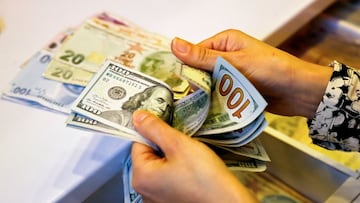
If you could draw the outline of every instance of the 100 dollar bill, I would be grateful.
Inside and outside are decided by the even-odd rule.
[[[239,147],[244,145],[254,139],[261,134],[261,133],[267,125],[267,121],[265,119],[264,115],[261,115],[255,120],[250,124],[246,126],[243,128],[229,132],[222,133],[218,134],[214,134],[206,135],[196,136],[197,139],[207,143],[213,143],[220,146],[229,147]]]
[[[217,134],[231,131],[243,128],[244,127],[252,122],[263,113],[267,104],[263,97],[251,83],[233,66],[222,58],[218,56],[213,73],[213,81],[215,81],[215,87],[212,93],[211,105],[207,119],[196,135]]]
[[[115,137],[119,137],[125,139],[142,143],[151,146],[156,147],[150,141],[139,135],[134,134],[130,134],[102,123],[93,119],[89,118],[77,113],[71,112],[66,121],[67,125],[72,127],[81,128],[85,130],[89,130],[101,132]]]
[[[174,108],[173,101],[173,94],[169,87],[164,83],[139,72],[128,68],[109,60],[104,63],[102,69],[97,73],[72,106],[71,110],[78,113],[112,127],[120,130],[131,135],[138,135],[132,124],[132,115],[135,110],[140,109],[146,110],[158,116],[167,122],[171,123]]]

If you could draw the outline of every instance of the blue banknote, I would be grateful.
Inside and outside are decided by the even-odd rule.
[[[16,76],[2,92],[2,97],[8,100],[28,105],[33,107],[46,109],[48,110],[65,113],[70,113],[70,106],[80,94],[84,88],[81,86],[63,83],[47,79],[42,76],[43,73],[52,59],[52,53],[45,50],[41,50],[34,55],[23,67]]]

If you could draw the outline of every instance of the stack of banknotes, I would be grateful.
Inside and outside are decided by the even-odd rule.
[[[132,125],[132,113],[138,109],[143,109],[151,112],[160,117],[170,125],[182,132],[209,145],[226,163],[232,170],[263,171],[266,167],[266,162],[270,160],[260,141],[257,137],[267,125],[264,115],[264,110],[267,104],[263,98],[248,80],[230,64],[219,56],[212,74],[186,65],[177,59],[171,52],[169,39],[156,33],[147,31],[126,19],[107,13],[100,13],[87,18],[79,25],[62,31],[30,58],[21,65],[21,70],[6,88],[2,91],[2,98],[15,102],[68,115],[66,122],[68,126],[89,130],[104,132],[109,135],[143,143],[156,148],[153,144],[138,134]]]

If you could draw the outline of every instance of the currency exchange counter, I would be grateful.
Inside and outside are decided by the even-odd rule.
[[[271,195],[277,197],[271,202],[286,202],[283,195],[290,195],[296,198],[298,202],[325,202],[329,203],[360,202],[360,153],[352,152],[331,151],[312,144],[308,134],[306,119],[302,117],[288,117],[265,113],[269,124],[260,137],[272,161],[267,164],[267,170],[261,173],[247,172],[235,173],[238,177],[250,190],[254,191],[262,202],[268,202],[263,197]],[[334,4],[300,29],[285,41],[276,46],[306,60],[325,65],[334,60],[346,61],[350,65],[354,67],[360,67],[359,53],[360,27],[360,3],[345,1],[341,1]],[[116,193],[121,187],[121,174],[117,174],[114,179],[103,186],[98,192],[93,194],[87,201],[91,202],[112,197],[122,198]],[[276,37],[268,39],[268,43],[277,43]]]
[[[5,87],[16,74],[21,65],[56,34],[69,26],[76,26],[85,18],[97,12],[110,11],[125,17],[142,27],[169,37],[178,36],[196,42],[227,28],[238,28],[258,38],[299,55],[305,51],[296,48],[305,44],[292,44],[286,40],[297,30],[335,0],[299,0],[293,1],[275,0],[233,1],[235,0],[209,1],[158,1],[156,5],[149,1],[113,1],[109,0],[99,1],[50,1],[42,0],[18,1],[2,0],[0,4],[0,88]],[[129,152],[130,142],[99,134],[65,127],[66,116],[6,101],[0,99],[0,202],[122,202],[122,173],[121,168],[125,158]],[[359,158],[357,154],[331,154],[310,144],[309,140],[303,141],[306,137],[305,121],[300,118],[285,118],[268,114],[269,126],[260,137],[272,161],[268,165],[268,170],[264,173],[242,173],[259,181],[254,185],[295,194],[302,200],[320,202],[340,197],[355,199],[356,195],[352,190],[359,188],[358,179]],[[320,19],[330,14],[324,13]],[[244,180],[240,173],[239,180]],[[317,54],[315,61],[319,62]],[[307,50],[313,51],[311,46]]]

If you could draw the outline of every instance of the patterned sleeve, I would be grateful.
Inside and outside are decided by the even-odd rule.
[[[333,150],[354,151],[360,151],[360,74],[360,70],[354,69],[338,62],[334,61],[331,65],[334,70],[322,100],[318,107],[314,118],[308,120],[309,132],[314,144]]]

